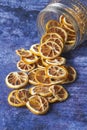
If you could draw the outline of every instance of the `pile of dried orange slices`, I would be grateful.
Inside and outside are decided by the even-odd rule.
[[[60,102],[64,101],[68,98],[68,94],[67,90],[61,85],[74,82],[76,78],[76,70],[71,66],[67,66],[66,63],[66,59],[63,57],[61,55],[64,49],[69,47],[73,44],[75,44],[75,32],[72,25],[68,22],[66,18],[62,15],[59,20],[60,22],[53,20],[48,21],[46,25],[46,33],[41,37],[40,44],[39,43],[35,44],[30,47],[30,50],[26,50],[23,48],[16,50],[16,54],[20,57],[20,61],[17,62],[17,68],[21,71],[12,72],[7,75],[5,80],[8,87],[15,89],[9,94],[8,99],[8,103],[13,106],[17,107],[26,106],[32,113],[37,114],[45,114],[49,109],[49,103]],[[33,85],[28,89],[24,88],[29,84]]]

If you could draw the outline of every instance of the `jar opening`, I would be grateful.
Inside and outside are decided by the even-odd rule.
[[[72,11],[74,10],[69,10],[69,6],[68,8],[67,6],[60,3],[54,3],[50,4],[43,10],[39,13],[37,24],[38,24],[39,32],[40,36],[42,36],[46,31],[46,23],[50,20],[58,20],[56,21],[60,22],[59,20],[61,16],[64,16],[65,18],[65,23],[64,27],[65,26],[67,22],[68,26],[67,24],[67,29],[70,23],[74,29],[75,33],[75,44],[71,46],[69,47],[71,48],[67,48],[67,52],[68,51],[75,48],[79,43],[80,41],[80,32],[78,24],[73,16],[74,15],[71,15],[70,11],[74,12]],[[70,33],[69,35],[71,35]]]

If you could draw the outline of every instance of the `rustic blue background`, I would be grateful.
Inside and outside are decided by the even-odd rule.
[[[12,89],[7,88],[7,87],[4,80],[7,74],[12,71],[17,71],[16,62],[20,59],[16,56],[15,51],[17,49],[23,47],[27,49],[34,43],[40,42],[39,41],[39,40],[36,22],[37,16],[40,10],[46,6],[49,0],[0,0],[0,130],[54,130],[87,130],[87,42],[83,43],[83,44],[73,51],[65,55],[67,59],[67,63],[75,67],[78,73],[78,76],[76,82],[72,84],[68,85],[66,85],[66,88],[70,94],[70,96],[68,100],[62,103],[56,103],[50,106],[50,108],[49,112],[45,115],[41,116],[33,115],[29,110],[24,107],[25,108],[18,108],[12,107],[8,104],[7,99],[8,95],[11,90]],[[84,3],[87,4],[87,0],[84,0]]]

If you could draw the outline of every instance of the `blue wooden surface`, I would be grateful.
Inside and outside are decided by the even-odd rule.
[[[42,116],[38,116],[33,114],[24,107],[25,108],[18,108],[12,107],[8,104],[7,99],[8,95],[11,90],[12,89],[7,88],[4,80],[7,74],[12,71],[17,71],[16,62],[20,59],[16,56],[15,51],[17,49],[23,47],[27,49],[34,43],[35,43],[39,42],[39,38],[37,34],[37,27],[36,22],[37,16],[40,10],[46,6],[48,2],[48,0],[37,0],[25,0],[0,0],[0,130],[54,130],[87,130],[87,42],[84,43],[73,51],[66,54],[64,55],[67,59],[67,63],[75,67],[78,73],[78,76],[76,82],[72,84],[68,85],[66,85],[66,88],[70,94],[70,95],[69,99],[62,103],[56,103],[52,105],[50,105],[50,109],[48,113],[47,114]],[[85,3],[87,3],[87,0],[84,0]]]

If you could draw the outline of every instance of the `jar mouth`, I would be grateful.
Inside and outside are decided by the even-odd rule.
[[[75,49],[78,45],[79,43],[80,45],[80,31],[79,26],[77,22],[73,16],[72,14],[71,16],[71,14],[68,9],[69,9],[69,7],[60,3],[52,3],[50,4],[44,9],[40,12],[37,19],[37,23],[39,30],[39,34],[40,36],[44,34],[45,32],[45,26],[48,20],[52,20],[53,19],[58,20],[58,15],[62,14],[67,18],[69,18],[70,24],[71,22],[73,26],[75,31],[76,36],[75,43],[70,50],[73,49]],[[74,11],[70,8],[72,12]]]

